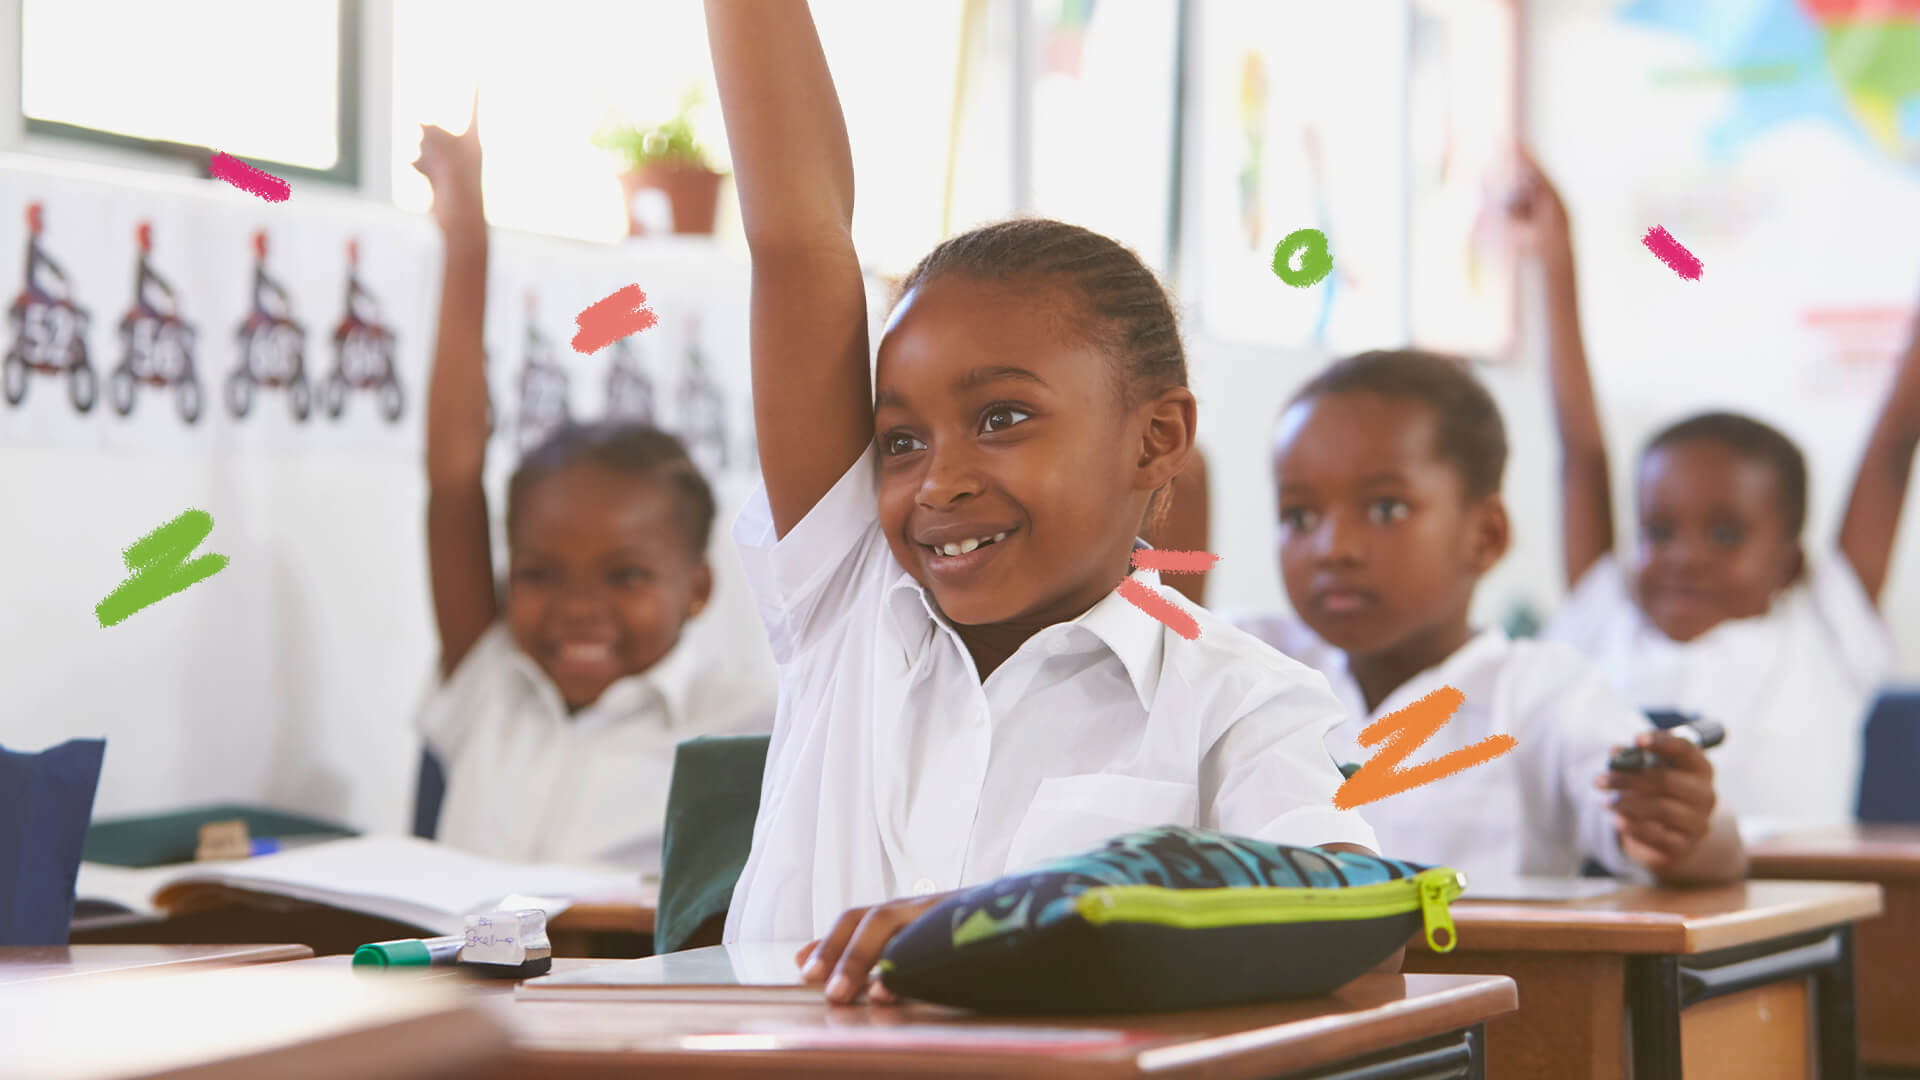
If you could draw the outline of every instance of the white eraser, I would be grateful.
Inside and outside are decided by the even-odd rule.
[[[459,958],[461,962],[515,966],[551,956],[551,948],[546,929],[546,913],[537,909],[510,910],[466,916],[465,939]]]

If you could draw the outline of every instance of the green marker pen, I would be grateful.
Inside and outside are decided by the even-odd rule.
[[[353,953],[352,966],[377,968],[412,967],[453,964],[458,961],[465,939],[461,934],[424,939],[403,939],[362,945]]]

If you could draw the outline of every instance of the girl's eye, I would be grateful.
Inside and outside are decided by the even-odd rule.
[[[1279,516],[1282,527],[1294,531],[1306,531],[1311,529],[1317,521],[1317,514],[1312,510],[1296,507],[1282,509]]]
[[[652,581],[652,574],[644,567],[634,567],[622,567],[612,572],[611,577],[615,585],[630,586]]]
[[[1383,524],[1399,521],[1407,517],[1410,512],[1409,504],[1398,498],[1387,497],[1374,500],[1368,505],[1369,519],[1376,523]]]
[[[1654,522],[1646,525],[1645,534],[1649,540],[1655,543],[1665,543],[1673,538],[1673,527],[1665,522]]]
[[[1714,525],[1709,531],[1709,535],[1712,541],[1720,546],[1729,548],[1738,547],[1744,539],[1744,531],[1739,525]]]
[[[925,448],[924,443],[910,435],[899,432],[890,432],[882,437],[882,449],[884,454],[888,456],[896,456]]]
[[[1030,418],[1030,414],[1020,409],[1009,406],[997,406],[987,410],[982,419],[982,432],[1000,431],[1016,425]]]
[[[549,568],[536,566],[523,568],[514,571],[512,575],[513,579],[524,584],[537,585],[549,584],[554,580],[555,574]]]

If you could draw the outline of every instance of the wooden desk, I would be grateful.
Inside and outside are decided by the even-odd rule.
[[[1870,1064],[1920,1069],[1920,921],[1920,825],[1852,825],[1786,835],[1749,847],[1753,875],[1769,878],[1868,881],[1880,884],[1884,895],[1884,915],[1861,923],[1855,931],[1857,997],[1862,1061]]]
[[[1522,1007],[1518,1015],[1493,1022],[1488,1031],[1490,1073],[1495,1076],[1627,1076],[1640,1080],[1675,1080],[1684,1076],[1805,1077],[1816,1053],[1815,1077],[1855,1076],[1857,1043],[1852,1011],[1851,924],[1881,912],[1880,889],[1868,884],[1753,881],[1697,891],[1628,887],[1602,897],[1570,902],[1517,903],[1459,901],[1451,907],[1460,942],[1454,952],[1436,956],[1418,942],[1407,951],[1406,970],[1505,973],[1517,981]]]
[[[302,945],[242,945],[220,946],[188,945],[86,945],[62,947],[0,947],[0,985],[84,975],[98,975],[143,970],[233,966],[295,960],[312,957],[312,950]]]
[[[163,1076],[170,1080],[230,1080],[268,1076],[280,1080],[338,1080],[345,1077],[412,1080],[480,1072],[504,1062],[509,1043],[506,1029],[478,1002],[449,986],[401,977],[368,981],[297,970],[293,963],[214,970],[179,968],[14,983],[0,988],[0,1067],[9,1080],[109,1080]]]
[[[651,891],[639,892],[629,896],[581,898],[549,922],[549,936],[556,957],[600,957],[619,958],[643,956],[651,953],[658,886]]]
[[[825,1004],[745,1004],[535,1001],[514,1000],[511,982],[483,979],[440,967],[429,976],[463,987],[510,1030],[514,1049],[511,1062],[493,1075],[573,1078],[766,1074],[781,1076],[911,1075],[918,1077],[1032,1075],[1042,1069],[1050,1077],[1280,1077],[1321,1080],[1350,1077],[1483,1077],[1484,1023],[1517,1008],[1514,983],[1502,977],[1440,975],[1366,976],[1329,998],[1286,1004],[1189,1013],[1064,1019],[983,1017],[932,1005],[831,1007]],[[753,1047],[770,1037],[769,1028],[816,1033],[904,1025],[1119,1030],[1144,1034],[1130,1046],[1045,1055],[984,1047],[942,1051],[871,1049],[772,1050]],[[324,957],[286,966],[347,976],[346,958]],[[610,961],[577,959],[555,961],[556,972]]]

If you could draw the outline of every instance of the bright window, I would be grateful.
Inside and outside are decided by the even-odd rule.
[[[354,183],[352,132],[341,129],[342,3],[326,0],[265,3],[255,0],[23,0],[21,7],[21,107],[31,129],[131,144],[172,143],[203,147],[322,173],[342,171],[341,179]]]

